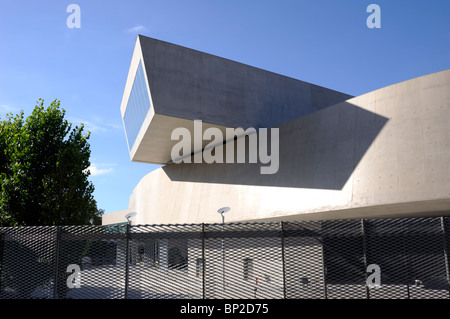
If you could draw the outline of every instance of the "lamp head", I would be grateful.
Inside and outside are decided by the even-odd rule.
[[[220,208],[217,212],[221,214],[222,214],[229,211],[230,209],[230,207],[224,207]]]
[[[126,213],[125,218],[128,220],[132,217],[136,216],[138,214],[136,212],[132,212],[127,214]]]

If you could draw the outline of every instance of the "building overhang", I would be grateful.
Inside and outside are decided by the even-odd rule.
[[[194,120],[201,120],[203,130],[213,127],[219,128],[225,137],[225,128],[270,128],[346,100],[353,96],[322,87],[202,52],[139,35],[136,42],[120,108],[125,130],[131,161],[159,164],[166,164],[172,161],[171,150],[178,140],[171,140],[172,132],[178,128],[186,128],[194,137]],[[191,144],[192,153],[199,152],[211,141],[202,140],[200,144]]]

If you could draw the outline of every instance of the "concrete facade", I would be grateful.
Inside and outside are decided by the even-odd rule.
[[[125,213],[138,212],[133,223],[141,224],[192,223],[215,223],[221,221],[216,209],[227,206],[232,208],[226,215],[226,222],[313,220],[355,218],[446,215],[450,213],[450,70],[419,77],[355,97],[202,53],[140,36],[137,41],[121,107],[122,116],[126,110],[128,97],[139,61],[144,61],[152,106],[145,119],[136,142],[130,149],[130,157],[135,161],[168,164],[145,175],[132,192],[127,210],[103,215],[103,224],[110,224],[125,221]],[[279,127],[279,171],[271,175],[260,174],[260,163],[170,163],[170,150],[175,143],[169,137],[175,127],[191,127],[194,119],[202,119],[206,125],[202,128],[215,127],[222,129],[229,127]]]
[[[129,106],[129,98],[139,64],[143,65],[146,81],[147,93],[151,106],[142,122],[136,142],[129,141],[130,156],[133,161],[161,164],[171,162],[170,150],[175,143],[170,137],[174,128],[185,127],[192,131],[193,120],[199,119],[203,121],[205,127],[217,127],[221,129],[241,127],[267,128],[272,127],[350,98],[349,95],[222,58],[198,51],[143,36],[138,36],[133,55],[121,105],[121,112],[123,119]]]

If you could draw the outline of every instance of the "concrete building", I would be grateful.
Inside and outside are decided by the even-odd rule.
[[[434,73],[379,89],[356,97],[201,52],[138,35],[120,108],[122,116],[131,160],[164,165],[144,176],[132,191],[128,209],[103,215],[103,224],[123,223],[128,212],[139,213],[132,219],[134,224],[221,223],[217,210],[224,206],[232,207],[225,217],[227,222],[317,220],[380,217],[441,216],[450,213],[450,70]],[[202,136],[210,128],[218,128],[223,134],[223,139],[215,140],[214,149],[225,157],[231,144],[236,152],[239,143],[246,141],[246,162],[195,162],[195,156],[206,151],[205,146],[211,146],[211,140],[192,138],[190,162],[176,163],[172,150],[180,142],[171,135],[178,128]],[[251,137],[243,134],[226,141],[226,128],[254,128],[259,136],[263,128],[278,129],[277,147],[279,163],[275,174],[261,174],[262,162],[249,162]],[[201,132],[195,127],[196,120],[202,120]]]
[[[123,120],[131,161],[163,165],[143,177],[131,193],[128,209],[103,215],[103,225],[127,223],[127,213],[137,213],[131,220],[135,234],[144,234],[131,241],[129,254],[135,286],[131,288],[149,298],[183,292],[190,298],[256,298],[255,278],[258,285],[258,298],[364,298],[369,295],[364,278],[359,232],[359,219],[403,217],[427,217],[448,215],[450,211],[450,70],[423,76],[373,91],[356,97],[208,54],[138,35],[120,108]],[[406,249],[382,238],[372,240],[370,260],[383,268],[383,286],[369,292],[372,297],[440,297],[449,294],[445,289],[429,290],[411,285],[410,278],[403,274],[406,264],[395,255],[404,256]],[[414,259],[423,263],[408,272],[428,281],[430,276],[448,276],[447,256],[440,246],[443,239],[422,233],[410,233],[406,241],[411,244],[429,245],[436,255],[420,255],[413,246]],[[260,239],[237,235],[244,222],[293,222],[310,220],[307,232],[320,233],[319,237],[297,235],[282,239],[278,234]],[[220,207],[231,207],[226,217],[226,237],[188,238],[178,234],[184,229],[208,227],[219,233],[222,220],[217,212]],[[327,238],[327,232],[344,219],[346,223],[332,231],[345,235]],[[117,244],[117,256],[126,255],[126,244]],[[393,233],[411,226],[414,221],[402,221],[403,225]],[[431,222],[440,233],[441,220]],[[279,227],[272,224],[258,224],[261,228]],[[386,260],[386,245],[392,250]],[[142,251],[141,262],[137,261],[138,251]],[[399,222],[390,221],[395,229]],[[123,267],[123,256],[117,266]],[[169,224],[179,224],[173,230]]]

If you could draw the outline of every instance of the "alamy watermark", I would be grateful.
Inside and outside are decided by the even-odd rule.
[[[381,28],[381,9],[379,5],[375,4],[371,4],[367,7],[366,11],[367,13],[371,13],[367,18],[366,23],[367,27],[371,29],[376,28]]]
[[[366,285],[370,288],[377,288],[381,287],[381,269],[379,265],[375,264],[371,264],[367,266],[366,272],[371,273],[367,278],[366,281]]]
[[[254,128],[250,127],[245,130],[242,128],[225,128],[225,137],[221,129],[214,127],[209,127],[203,131],[203,125],[201,120],[194,120],[194,124],[193,137],[189,129],[182,127],[177,128],[172,131],[171,140],[180,140],[172,147],[171,154],[172,163],[192,163],[192,157],[194,163],[235,163],[235,143],[236,145],[236,163],[246,163],[246,141],[248,136],[248,163],[254,163],[269,164],[260,168],[260,174],[275,174],[279,168],[279,128],[260,128],[258,131]],[[203,141],[211,141],[204,148]],[[270,144],[268,140],[270,134]]]
[[[66,12],[71,13],[67,18],[66,23],[67,27],[70,29],[77,28],[81,28],[81,9],[79,5],[75,4],[71,4],[67,6],[66,11]]]
[[[70,264],[65,271],[71,274],[67,277],[67,279],[66,283],[68,288],[72,289],[73,288],[80,288],[81,286],[81,270],[79,265],[75,264]]]

